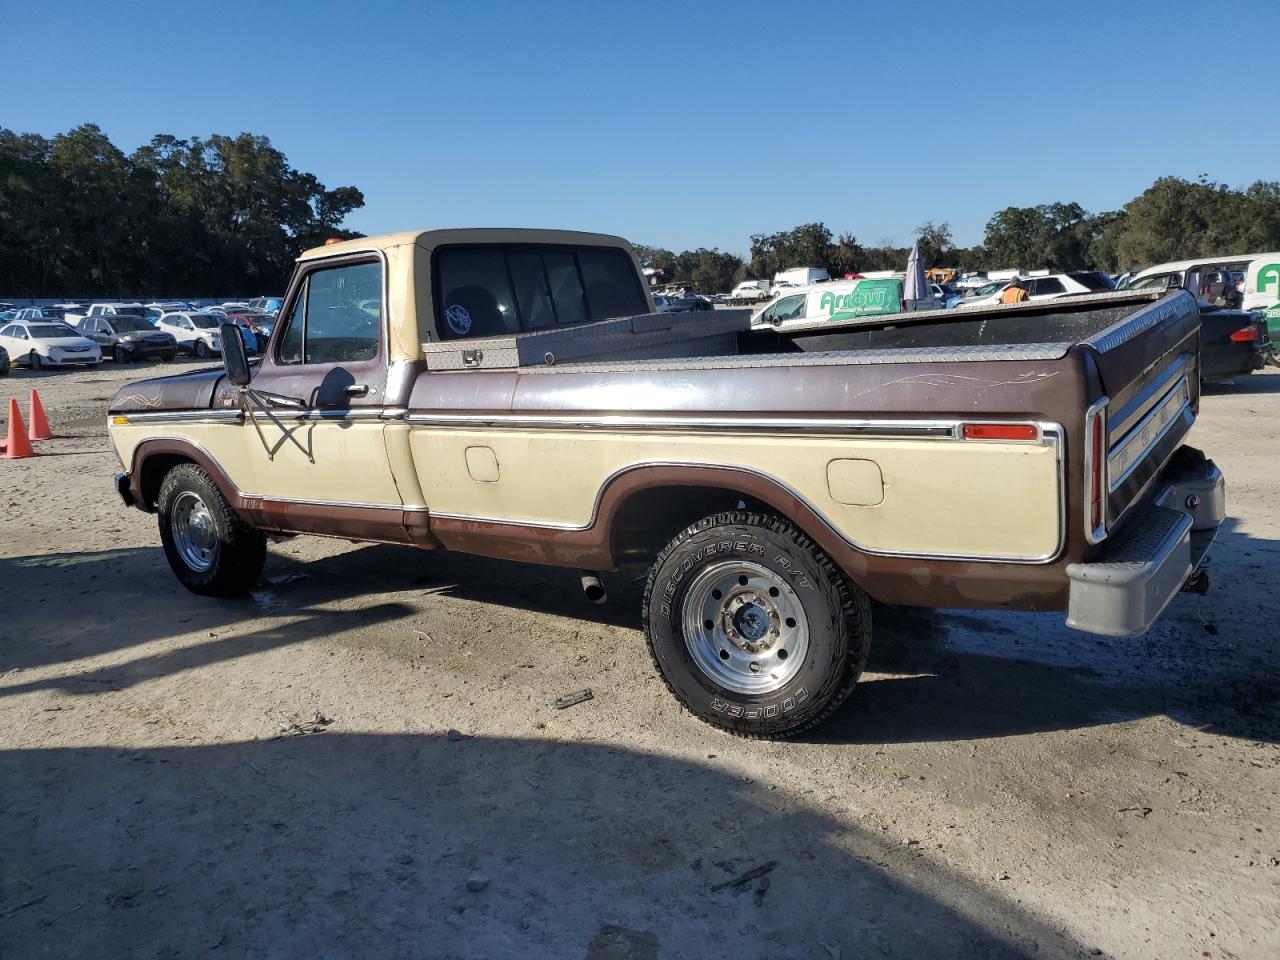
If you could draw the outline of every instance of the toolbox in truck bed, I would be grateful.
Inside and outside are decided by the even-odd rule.
[[[589,361],[670,359],[687,356],[729,356],[737,352],[737,334],[750,330],[750,310],[719,310],[684,313],[652,313],[506,335],[422,344],[428,370],[499,369]]]

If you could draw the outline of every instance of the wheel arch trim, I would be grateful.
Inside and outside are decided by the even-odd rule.
[[[130,458],[129,487],[138,507],[146,512],[154,512],[154,507],[150,499],[144,495],[143,484],[147,461],[155,456],[174,456],[181,457],[199,466],[207,472],[224,497],[233,508],[242,511],[246,506],[246,501],[214,456],[202,445],[188,438],[172,436],[146,437],[134,447]]]

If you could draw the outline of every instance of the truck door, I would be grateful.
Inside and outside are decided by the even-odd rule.
[[[373,524],[391,521],[392,533],[399,524],[401,502],[391,475],[381,421],[387,370],[387,324],[384,262],[377,253],[337,257],[305,265],[294,280],[271,341],[251,381],[253,416],[244,418],[243,442],[257,489],[243,493],[260,495],[266,524],[284,529],[358,536],[366,519]],[[368,539],[400,539],[370,530]]]

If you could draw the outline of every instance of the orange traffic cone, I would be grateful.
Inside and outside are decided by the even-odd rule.
[[[28,436],[29,440],[34,441],[48,440],[53,438],[49,423],[37,391],[33,387],[30,391],[30,420]]]
[[[5,459],[17,459],[31,457],[36,455],[26,434],[26,430],[20,415],[17,399],[10,399],[6,450],[1,456]]]

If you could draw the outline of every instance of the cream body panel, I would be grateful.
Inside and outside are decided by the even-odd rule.
[[[274,449],[274,459],[268,460],[267,451],[252,423],[232,421],[221,423],[181,422],[112,425],[111,434],[123,463],[132,470],[133,452],[139,442],[152,437],[177,437],[202,447],[223,470],[241,495],[279,499],[400,506],[402,501],[393,479],[383,435],[386,426],[378,421],[282,421],[296,440],[313,455],[314,463],[271,422],[261,415],[257,418],[266,442]]]
[[[257,460],[246,455],[242,426],[238,421],[208,422],[167,422],[111,424],[110,434],[118,455],[126,470],[134,470],[134,451],[139,444],[148,439],[167,438],[188,442],[202,449],[220,466],[235,488],[243,493],[256,492],[261,486]]]
[[[1010,559],[1045,559],[1057,553],[1060,541],[1058,452],[1049,444],[903,439],[882,440],[791,436],[707,434],[651,434],[540,430],[459,429],[424,426],[414,428],[409,440],[421,485],[434,514],[575,528],[590,525],[599,493],[611,476],[629,467],[649,463],[709,464],[745,468],[774,479],[799,494],[851,543],[875,552]],[[876,463],[883,477],[883,501],[870,507],[838,503],[828,486],[828,464],[851,457]],[[498,463],[498,480],[479,483],[468,474],[466,449],[478,446],[492,447]]]

